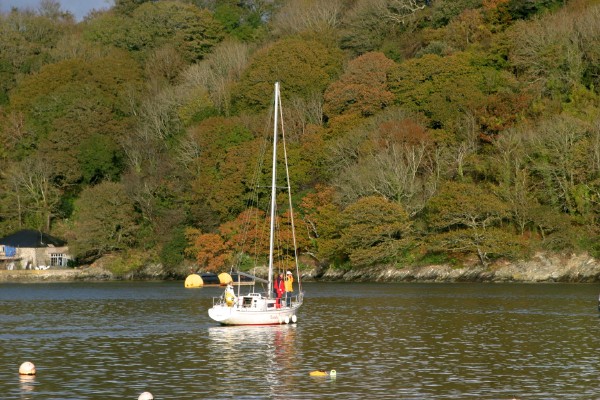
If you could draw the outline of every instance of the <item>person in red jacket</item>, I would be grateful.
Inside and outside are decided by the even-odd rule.
[[[283,295],[285,292],[285,288],[284,281],[281,276],[282,275],[276,274],[276,278],[274,282],[274,291],[276,295],[276,308],[280,308],[281,306],[281,299]]]

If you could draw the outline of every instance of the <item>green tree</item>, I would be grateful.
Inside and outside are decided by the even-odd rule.
[[[197,165],[197,173],[191,182],[193,195],[200,202],[208,206],[221,222],[231,219],[246,207],[245,203],[249,187],[253,182],[252,175],[255,171],[255,158],[259,151],[258,144],[249,130],[240,119],[234,118],[227,119],[218,117],[206,119],[192,130],[189,139],[198,152],[188,160]]]
[[[390,87],[396,98],[396,103],[411,110],[421,113],[430,118],[432,127],[453,129],[463,114],[476,114],[482,104],[486,104],[488,95],[493,94],[506,85],[507,75],[491,68],[474,65],[470,55],[466,53],[458,53],[453,55],[442,57],[430,54],[426,55],[421,58],[408,60],[397,66],[390,76]]]
[[[444,31],[445,33],[444,38],[454,49],[461,50],[465,50],[474,44],[481,43],[490,38],[491,34],[490,29],[484,22],[484,17],[481,10],[465,10],[445,27]]]
[[[9,93],[17,84],[19,78],[24,75],[38,71],[44,65],[51,62],[51,52],[62,37],[75,30],[75,25],[73,19],[66,16],[38,15],[29,11],[13,10],[9,13],[0,15],[0,30],[2,34],[2,42],[0,46],[0,104],[8,104]]]
[[[411,27],[419,18],[426,6],[425,1],[405,0],[360,0],[352,3],[352,7],[345,13],[341,23],[341,48],[352,50],[357,55],[379,49],[387,38],[395,36],[402,33],[411,31]]]
[[[431,9],[430,24],[435,28],[443,27],[466,10],[473,9],[480,7],[483,2],[482,0],[439,0],[431,2]]]
[[[431,249],[437,251],[464,254],[476,254],[482,265],[487,265],[489,256],[502,256],[511,255],[511,249],[517,246],[512,236],[500,229],[500,223],[508,217],[508,206],[495,195],[493,187],[486,187],[482,184],[478,185],[468,183],[446,182],[437,194],[431,198],[426,211],[426,218],[429,229],[432,233],[427,240]]]
[[[177,277],[177,273],[181,268],[185,261],[185,250],[188,245],[187,239],[185,235],[185,229],[179,226],[173,233],[169,240],[162,248],[159,255],[165,271]]]
[[[524,2],[517,0],[510,0],[508,3],[507,8],[513,19],[527,19],[539,14],[552,10],[556,10],[565,5],[564,0],[537,0]]]
[[[265,25],[269,16],[273,11],[274,5],[267,2],[242,2],[234,0],[220,0],[215,2],[214,14],[214,18],[223,25],[225,31],[230,35],[237,39],[245,42],[259,40],[266,32]]]
[[[84,182],[94,184],[98,183],[104,180],[114,180],[119,176],[122,169],[122,162],[123,155],[121,149],[114,140],[100,134],[94,134],[82,141],[79,150],[78,158]]]
[[[583,215],[586,208],[584,198],[580,198],[576,188],[587,179],[587,172],[589,168],[587,132],[587,126],[580,121],[568,116],[558,116],[542,121],[529,133],[528,142],[530,157],[530,170],[540,186],[537,192],[540,203],[551,206],[558,212],[562,212],[574,215],[578,214]]]
[[[75,210],[73,218],[73,238],[69,244],[71,249],[80,260],[87,260],[94,259],[110,252],[125,250],[135,245],[136,235],[139,228],[134,207],[123,185],[115,182],[103,182],[95,186],[86,188],[75,203]]]
[[[493,143],[497,152],[493,156],[497,179],[499,183],[499,195],[509,204],[512,220],[521,235],[525,234],[526,229],[532,227],[534,211],[539,205],[535,197],[535,182],[528,167],[528,150],[523,132],[511,130],[505,132]]]
[[[250,49],[248,45],[232,41],[224,41],[215,47],[213,52],[200,62],[192,65],[184,71],[180,78],[181,86],[188,94],[180,112],[188,114],[196,114],[196,123],[210,115],[205,111],[208,107],[217,109],[220,115],[229,116],[231,111],[232,91],[235,82],[239,79],[247,65]]]
[[[575,36],[579,38],[580,48],[583,53],[584,70],[581,84],[595,91],[596,94],[600,94],[600,5],[593,5],[588,8],[583,8],[574,12],[573,19],[576,23],[574,25],[576,32]]]
[[[345,256],[338,251],[339,232],[337,229],[337,223],[341,210],[335,205],[334,200],[335,192],[333,187],[317,184],[312,191],[304,196],[300,203],[300,209],[302,216],[302,222],[304,223],[311,245],[307,250],[308,254],[320,261],[327,259],[337,262],[344,261],[340,258]]]
[[[42,152],[51,166],[50,170],[55,174],[53,179],[65,186],[76,185],[84,180],[94,178],[88,174],[84,179],[82,168],[87,161],[80,159],[81,153],[90,147],[90,137],[103,137],[103,141],[107,146],[106,151],[114,153],[110,158],[105,157],[103,162],[109,161],[112,165],[103,165],[102,174],[112,178],[116,177],[121,170],[119,143],[124,135],[131,129],[131,109],[128,96],[129,90],[139,90],[140,70],[134,62],[121,51],[116,51],[103,57],[89,60],[71,59],[44,66],[38,74],[27,76],[11,95],[11,106],[15,112],[23,112],[27,128],[32,132],[34,145],[27,151],[32,152],[37,148]]]
[[[40,157],[30,157],[18,163],[11,163],[4,173],[5,183],[3,197],[3,206],[0,210],[0,215],[11,218],[16,228],[31,227],[48,232],[51,228],[51,223],[57,215],[60,201],[61,191],[52,181],[52,171],[48,166],[46,160]]]
[[[261,110],[267,108],[273,99],[273,85],[275,81],[281,81],[282,95],[284,101],[296,96],[307,100],[315,93],[323,93],[329,84],[341,70],[343,60],[341,51],[330,44],[326,44],[315,40],[305,40],[298,38],[287,38],[275,42],[256,52],[253,58],[241,79],[237,89],[238,96],[234,99],[238,109]]]
[[[124,15],[131,16],[136,8],[145,3],[152,1],[153,0],[115,0],[115,4],[113,10],[118,14]]]
[[[104,178],[117,178],[121,171],[121,152],[117,142],[119,135],[126,131],[128,124],[123,120],[121,124],[113,120],[114,116],[106,105],[96,103],[99,93],[93,92],[88,99],[84,98],[84,93],[65,93],[64,97],[57,94],[56,100],[69,102],[63,115],[58,116],[50,122],[48,133],[38,141],[39,151],[46,156],[49,165],[54,174],[53,180],[62,186],[67,187]],[[95,159],[82,159],[81,156],[91,156],[94,149],[102,143],[106,146],[102,150],[103,154],[97,153],[92,154]],[[92,143],[93,139],[98,139],[102,142]],[[67,99],[71,94],[76,97]]]
[[[393,262],[398,259],[402,252],[407,250],[411,244],[410,235],[411,224],[408,215],[400,205],[389,201],[381,197],[372,196],[363,198],[345,208],[340,217],[340,235],[339,244],[348,257],[353,266],[359,267]]]
[[[191,62],[199,60],[209,53],[213,47],[223,39],[222,27],[212,16],[210,12],[192,5],[177,1],[162,1],[158,2],[145,2],[131,10],[131,17],[110,14],[106,14],[91,20],[84,33],[87,39],[107,45],[113,45],[144,56],[152,50],[169,44],[176,48],[187,62]]]
[[[560,13],[539,20],[523,22],[519,22],[512,27],[511,48],[508,59],[520,77],[527,82],[536,82],[543,95],[562,101],[566,99],[574,86],[581,81],[584,71],[583,54],[578,44],[577,34],[573,31],[574,20],[565,13]]]

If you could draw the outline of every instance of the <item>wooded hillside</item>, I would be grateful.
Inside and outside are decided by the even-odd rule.
[[[0,236],[25,228],[39,229],[65,239],[83,264],[110,253],[114,270],[126,271],[157,262],[176,274],[186,259],[196,261],[202,270],[219,269],[229,264],[239,232],[275,79],[281,82],[295,196],[299,242],[304,261],[347,268],[450,262],[458,265],[475,257],[484,265],[495,258],[522,259],[539,250],[600,254],[600,0],[117,0],[109,11],[94,12],[78,23],[53,0],[34,11],[14,10],[0,18]]]

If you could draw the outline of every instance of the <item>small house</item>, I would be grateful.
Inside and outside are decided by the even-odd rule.
[[[38,269],[59,268],[66,267],[70,257],[68,253],[68,247],[66,242],[62,240],[36,230],[22,230],[0,239],[0,269]]]

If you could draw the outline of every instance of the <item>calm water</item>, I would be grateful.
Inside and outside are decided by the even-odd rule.
[[[428,399],[600,399],[600,318],[597,306],[600,285],[532,284],[355,284],[305,283],[307,295],[297,325],[269,327],[221,327],[209,320],[206,310],[211,304],[211,297],[222,293],[220,288],[184,289],[183,282],[153,283],[112,283],[24,284],[0,285],[0,399],[136,399],[142,391],[151,391],[157,399],[361,399],[365,398]],[[31,381],[19,377],[18,368],[23,361],[33,361],[39,373]],[[308,376],[315,369],[337,370],[337,378]]]

